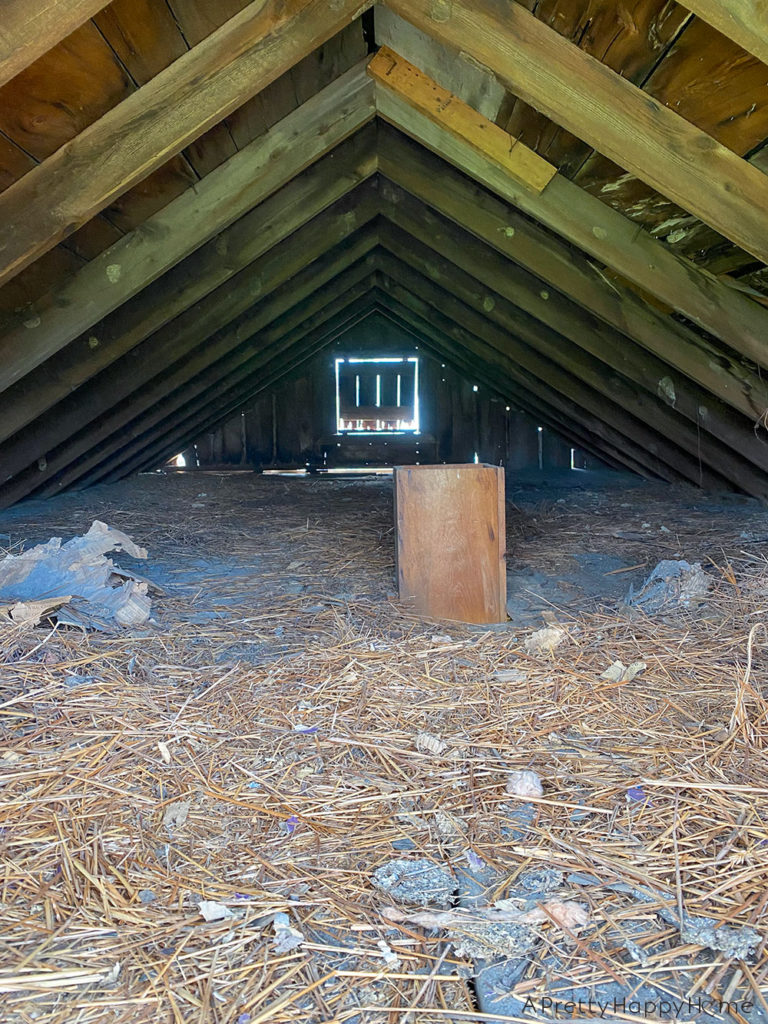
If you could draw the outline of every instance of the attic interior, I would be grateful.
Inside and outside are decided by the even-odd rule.
[[[112,0],[4,0],[0,14],[0,456],[0,989],[8,1024],[375,1022],[614,1020],[768,1022],[768,673],[768,474],[768,20],[754,0]]]

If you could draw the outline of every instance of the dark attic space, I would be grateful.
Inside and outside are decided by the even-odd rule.
[[[768,1023],[768,12],[755,0],[0,0],[0,1022],[10,1024],[462,1024],[580,1021]]]

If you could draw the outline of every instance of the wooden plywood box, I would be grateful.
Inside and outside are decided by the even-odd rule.
[[[400,598],[421,615],[481,624],[506,621],[505,512],[504,505],[504,469],[483,464],[396,467],[394,474],[397,545],[397,571]]]

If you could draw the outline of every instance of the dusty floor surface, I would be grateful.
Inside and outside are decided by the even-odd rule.
[[[12,553],[53,536],[72,537],[100,518],[150,550],[136,569],[161,587],[149,627],[115,635],[0,625],[0,990],[9,1022],[271,1022],[602,1019],[767,1020],[766,904],[768,900],[768,719],[764,621],[768,604],[768,513],[752,501],[649,486],[512,485],[508,493],[509,624],[490,630],[416,621],[398,608],[394,593],[391,481],[203,475],[139,480],[0,512],[0,548]],[[711,577],[711,591],[697,607],[651,618],[628,609],[622,599],[663,558],[699,561]],[[516,793],[519,771],[536,772],[543,795]],[[632,679],[601,674],[618,661],[645,664]],[[436,899],[431,872],[447,872],[447,900]],[[531,637],[544,624],[558,632],[550,650]],[[417,872],[402,891],[391,878]]]

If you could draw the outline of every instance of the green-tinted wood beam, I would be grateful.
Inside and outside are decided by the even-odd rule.
[[[374,221],[379,205],[375,182],[366,182],[251,264],[236,277],[144,341],[52,408],[50,415],[40,417],[0,446],[1,486],[28,466],[36,467],[32,476],[37,487],[66,466],[66,460],[81,456],[90,443],[98,445],[106,438],[107,425],[113,422],[110,410],[136,392],[142,401],[142,389],[177,360],[190,355],[201,345],[210,361],[214,360],[214,348],[208,341],[212,335],[234,321],[229,336],[234,340],[248,318],[246,311],[254,305],[254,315],[260,315],[270,294],[290,281],[289,291],[280,293],[296,302],[314,285],[314,276],[301,272],[338,243],[343,247],[324,268],[330,277],[374,248],[378,235]],[[283,306],[273,304],[267,315],[276,316]],[[353,237],[355,231],[367,225],[369,230]]]
[[[375,173],[377,163],[374,126],[368,126],[292,180],[280,190],[113,313],[108,318],[37,369],[33,375],[5,391],[0,407],[0,442],[9,437],[131,349],[217,289],[216,295],[211,297],[212,308],[226,307],[226,291],[220,287],[240,274],[235,287],[242,289],[243,273],[256,260]],[[260,281],[254,276],[250,280],[251,300],[259,294]],[[194,322],[202,313],[198,309],[190,315]]]
[[[437,125],[402,98],[379,88],[376,99],[379,116],[439,155],[507,201],[555,232],[641,289],[730,345],[735,352],[768,366],[768,311],[671,250],[632,221],[561,175],[556,175],[544,191],[538,195],[517,185],[491,165],[484,164],[464,141]]]
[[[435,5],[435,0],[385,0],[390,9],[446,45],[465,54],[491,70],[516,95],[762,261],[768,263],[768,176],[554,30],[519,4],[484,0],[453,0]]]
[[[63,282],[29,308],[0,322],[3,358],[0,368],[0,389],[9,386],[112,312],[201,246],[218,235],[374,117],[373,88],[361,65],[346,74],[275,125],[268,133],[250,144]]]
[[[557,289],[745,415],[754,422],[768,406],[768,384],[747,363],[648,305],[629,289],[607,279],[591,260],[519,213],[514,207],[456,171],[447,163],[385,124],[379,127],[379,165],[381,173],[420,200]],[[768,338],[768,313],[765,314],[765,334]]]
[[[0,222],[5,226],[0,244],[0,286],[178,153],[372,6],[372,0],[256,0],[16,182],[0,196]]]

